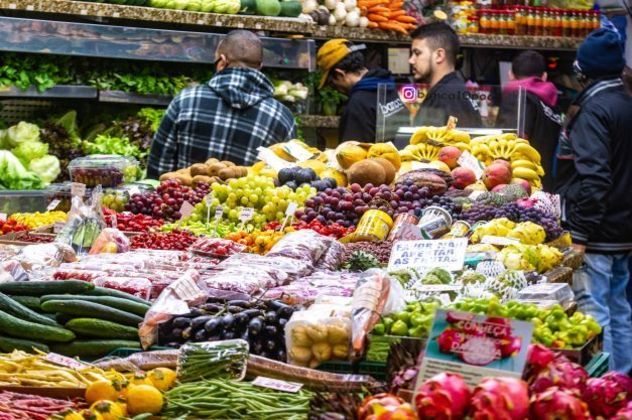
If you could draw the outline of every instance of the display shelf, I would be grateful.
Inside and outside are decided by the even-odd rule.
[[[219,28],[234,28],[281,32],[296,34],[311,34],[313,25],[302,19],[244,15],[234,15],[165,9],[93,2],[86,2],[66,0],[0,0],[0,9],[56,14],[74,15],[84,17],[96,17],[104,19],[132,20],[187,25],[194,25]]]
[[[88,86],[66,85],[57,85],[43,92],[38,91],[35,87],[31,87],[26,90],[20,89],[14,86],[11,86],[0,88],[0,98],[26,98],[57,99],[93,99],[97,98],[97,91],[95,88]]]
[[[99,91],[98,98],[100,102],[148,105],[157,106],[168,106],[174,96],[156,95],[145,95],[125,92],[123,91],[115,91],[105,90],[103,91]]]
[[[219,42],[224,36],[223,34],[183,31],[165,30],[136,27],[128,27],[24,18],[0,17],[0,35],[4,41],[0,44],[1,51],[64,55],[171,62],[202,63],[215,63],[214,53]],[[313,40],[297,40],[262,37],[264,52],[264,67],[313,70],[315,64],[315,44]]]
[[[300,121],[300,125],[304,127],[317,128],[338,128],[340,123],[340,116],[332,116],[310,115],[298,115]]]
[[[489,48],[520,49],[525,48],[547,50],[566,50],[571,51],[577,49],[583,40],[583,38],[569,37],[535,36],[509,35],[468,34],[459,34],[462,47],[479,48]]]

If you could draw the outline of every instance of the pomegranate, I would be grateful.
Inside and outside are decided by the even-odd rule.
[[[561,419],[568,420],[590,420],[591,416],[588,410],[588,406],[579,398],[578,394],[572,391],[559,389],[558,387],[552,387],[543,392],[536,394],[531,398],[530,407],[530,419],[537,420],[557,420]]]
[[[447,373],[440,373],[426,381],[420,386],[415,397],[415,404],[419,419],[454,420],[463,418],[467,410],[471,395],[470,390],[461,376],[457,374]]]
[[[452,186],[453,187],[459,189],[463,189],[468,186],[475,183],[477,181],[475,173],[471,169],[463,167],[457,167],[452,170],[451,174],[454,180]]]
[[[483,379],[475,389],[471,400],[470,417],[475,420],[512,420],[525,419],[529,411],[529,397],[527,384],[523,381],[518,379],[506,377],[500,377],[498,378],[489,378]]]
[[[491,163],[485,170],[482,179],[484,183],[488,190],[491,190],[498,185],[503,184],[508,184],[511,179],[511,169],[505,165],[501,163]]]
[[[458,160],[462,153],[461,150],[456,147],[452,146],[445,146],[440,149],[438,155],[437,159],[442,162],[448,165],[451,170],[458,166],[457,160]]]
[[[632,400],[632,379],[625,375],[615,372],[610,372],[602,377],[588,379],[583,395],[583,399],[588,405],[593,416],[601,416],[608,418],[614,416],[617,412],[625,407],[628,402]]]

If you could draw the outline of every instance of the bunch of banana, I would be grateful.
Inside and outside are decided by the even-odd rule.
[[[423,126],[417,129],[410,139],[410,144],[414,145],[422,143],[429,143],[441,146],[453,146],[458,148],[462,151],[466,150],[470,151],[470,134],[464,131],[456,130],[456,118],[450,117],[446,126],[439,127],[429,126]]]
[[[440,147],[432,144],[420,143],[421,144],[409,145],[399,152],[402,161],[425,161],[429,162],[435,160],[439,153]]]
[[[479,243],[484,236],[494,236],[507,237],[508,235],[516,225],[514,222],[506,218],[497,218],[499,219],[494,219],[488,222],[483,225],[476,227],[473,233],[470,238],[471,243]]]
[[[543,227],[535,223],[529,221],[527,222],[518,223],[509,233],[506,237],[517,239],[523,244],[536,245],[541,244],[545,241],[546,237],[546,233]]]
[[[512,173],[514,178],[521,178],[527,180],[534,186],[541,189],[541,182],[540,177],[545,175],[545,173],[541,165],[541,157],[537,150],[531,146],[527,142],[517,144],[511,159]]]

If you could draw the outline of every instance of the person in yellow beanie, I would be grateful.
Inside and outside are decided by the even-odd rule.
[[[389,71],[381,68],[368,69],[362,51],[366,48],[364,44],[355,45],[346,39],[333,39],[328,41],[317,51],[317,64],[322,73],[319,89],[327,85],[349,96],[349,100],[344,108],[341,118],[339,136],[340,141],[355,140],[366,142],[374,142],[376,138],[376,125],[378,109],[378,87],[382,86],[386,95],[381,107],[381,112],[387,117],[406,109],[398,96],[394,79]],[[384,140],[392,140],[391,137]]]

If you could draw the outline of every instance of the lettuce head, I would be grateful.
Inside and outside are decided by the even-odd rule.
[[[38,159],[43,157],[47,155],[49,148],[48,144],[37,141],[30,142],[25,142],[19,143],[16,147],[11,150],[12,152],[23,164],[28,165],[28,163],[34,159]]]
[[[34,124],[22,121],[15,125],[7,129],[7,140],[10,146],[15,147],[19,144],[25,142],[38,142],[40,139],[40,131],[38,126]]]
[[[31,160],[29,164],[28,169],[36,174],[45,184],[49,184],[55,180],[59,175],[61,173],[60,162],[57,157],[50,155],[45,156]]]
[[[35,189],[39,189],[43,188],[43,184],[40,178],[33,172],[27,170],[17,157],[14,156],[11,152],[4,150],[0,150],[0,187],[8,189],[17,190],[26,189],[24,190]]]

